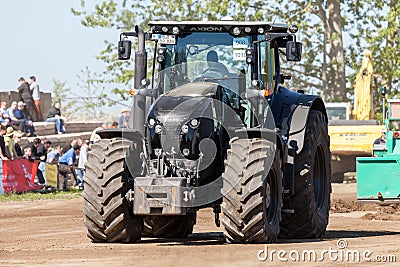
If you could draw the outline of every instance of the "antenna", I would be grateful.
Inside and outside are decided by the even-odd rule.
[[[273,21],[270,28],[270,32],[271,30],[272,32],[273,26],[274,25],[276,21],[277,15],[274,15]]]

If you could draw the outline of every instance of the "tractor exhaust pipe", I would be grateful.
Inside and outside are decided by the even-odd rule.
[[[147,53],[145,50],[145,34],[143,30],[136,24],[135,29],[138,36],[138,47],[136,52],[135,50],[135,66],[134,73],[135,71],[134,84],[134,88],[139,89],[141,85],[141,81],[146,78],[147,70]],[[135,95],[134,98],[133,114],[130,114],[129,125],[132,125],[132,128],[140,132],[144,137],[145,131],[145,125],[146,103],[146,96],[139,95]]]

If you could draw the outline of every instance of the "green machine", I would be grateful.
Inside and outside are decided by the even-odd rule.
[[[383,135],[382,139],[386,139],[386,143],[382,142],[379,144],[374,144],[373,157],[358,157],[356,161],[357,181],[357,196],[358,200],[367,201],[400,202],[400,99],[387,100],[389,105],[388,112],[388,116],[385,120],[386,130]]]

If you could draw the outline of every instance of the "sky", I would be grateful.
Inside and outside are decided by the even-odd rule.
[[[70,11],[70,7],[80,10],[80,0],[2,0],[0,13],[0,91],[15,90],[18,85],[18,79],[21,75],[28,81],[30,76],[35,75],[41,91],[48,92],[52,91],[53,79],[66,82],[66,86],[74,91],[79,92],[77,85],[79,81],[77,76],[87,65],[92,72],[101,72],[105,65],[94,57],[105,47],[104,40],[117,43],[119,36],[119,31],[113,30],[87,28],[80,24],[80,18],[75,16]],[[100,0],[85,1],[93,3],[100,3]]]

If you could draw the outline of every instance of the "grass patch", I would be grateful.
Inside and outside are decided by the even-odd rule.
[[[0,195],[0,202],[19,201],[31,201],[35,200],[56,199],[74,199],[80,197],[82,193],[80,190],[71,188],[67,191],[61,191],[42,193],[44,192],[38,192],[16,193],[7,193],[3,195]]]

